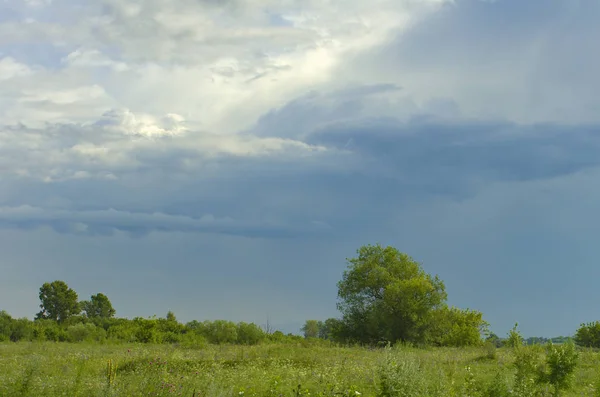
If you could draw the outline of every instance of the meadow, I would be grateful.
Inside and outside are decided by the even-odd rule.
[[[340,347],[318,341],[306,341],[299,343],[265,343],[254,346],[226,345],[206,345],[198,349],[173,345],[34,342],[0,343],[0,396],[189,396],[373,396],[485,396],[552,395],[552,389],[547,385],[524,391],[515,389],[515,349],[488,346],[463,348],[414,348],[400,345],[389,348]],[[571,389],[563,392],[561,396],[599,396],[600,392],[596,390],[600,354],[590,350],[580,349]],[[543,357],[543,346],[523,347],[536,357]]]

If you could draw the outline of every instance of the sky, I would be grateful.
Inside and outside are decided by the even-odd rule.
[[[571,335],[582,322],[600,320],[598,279],[600,188],[600,53],[598,49],[600,3],[596,0],[276,0],[0,0],[0,308],[17,317],[32,317],[39,309],[38,290],[45,281],[64,280],[84,299],[100,291],[110,298],[120,317],[163,315],[171,309],[180,321],[224,319],[269,324],[287,332],[297,332],[305,320],[336,317],[337,283],[359,246],[378,243],[399,248],[445,281],[449,305],[482,311],[493,332],[504,336],[517,321],[524,336]]]

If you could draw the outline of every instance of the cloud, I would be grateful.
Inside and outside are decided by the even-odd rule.
[[[500,324],[512,325],[511,312],[496,308],[483,289],[471,295],[469,285],[480,284],[490,266],[525,266],[529,257],[558,272],[561,243],[570,254],[579,253],[592,225],[579,230],[573,219],[584,222],[594,210],[590,199],[580,208],[567,194],[597,196],[589,187],[598,171],[600,62],[594,39],[598,34],[599,3],[589,0],[568,2],[477,1],[288,1],[254,0],[98,1],[54,0],[50,2],[3,2],[0,8],[0,232],[6,239],[3,248],[20,269],[45,269],[47,275],[77,273],[81,284],[90,272],[101,278],[107,263],[119,263],[125,280],[133,273],[149,274],[136,288],[144,303],[145,282],[158,287],[167,275],[174,285],[189,283],[190,298],[178,298],[182,309],[194,317],[197,300],[213,299],[224,288],[247,300],[243,310],[233,303],[213,309],[221,313],[235,306],[238,314],[276,300],[281,306],[273,309],[292,322],[289,306],[308,317],[313,309],[324,315],[334,315],[335,294],[330,291],[343,268],[343,260],[360,244],[379,241],[396,245],[425,261],[432,272],[443,272],[459,303],[484,302]],[[227,280],[216,270],[196,264],[198,258],[225,267]],[[264,294],[252,301],[248,279]],[[198,293],[195,280],[205,278],[206,296]],[[124,255],[136,257],[130,269],[121,265]],[[174,262],[181,264],[179,277],[170,271]],[[12,281],[25,277],[11,267]],[[511,298],[497,287],[494,297]]]
[[[503,0],[492,2],[473,0],[461,0],[433,14],[410,29],[400,33],[388,44],[366,51],[353,59],[349,66],[342,72],[344,78],[357,79],[368,74],[382,81],[399,84],[419,104],[435,96],[453,99],[467,117],[503,119],[525,123],[549,122],[564,123],[598,122],[600,103],[595,93],[600,87],[596,72],[600,66],[600,57],[595,49],[595,37],[600,34],[600,28],[594,19],[600,14],[598,2],[588,0],[573,2],[552,1],[523,3],[517,0]],[[510,19],[510,30],[505,24]]]
[[[32,72],[30,68],[26,65],[18,62],[10,57],[4,57],[0,59],[0,80],[7,80],[19,76],[26,76]]]
[[[314,221],[301,225],[280,225],[264,222],[257,224],[246,222],[240,222],[230,218],[216,218],[211,214],[206,214],[199,218],[161,213],[147,213],[120,211],[111,208],[106,210],[94,211],[68,211],[35,207],[25,205],[18,207],[0,207],[0,225],[6,227],[13,227],[30,229],[42,226],[49,226],[56,231],[62,233],[93,235],[111,235],[117,231],[127,232],[135,236],[141,236],[153,231],[167,232],[206,233],[241,235],[248,237],[286,238],[299,236],[304,233],[317,233],[328,228],[326,224]]]
[[[357,1],[345,2],[342,8],[337,3],[256,1],[244,3],[179,0],[174,2],[105,1],[100,4],[83,6],[66,0],[49,3],[42,12],[12,5],[16,17],[0,23],[0,34],[14,61],[36,66],[36,72],[24,79],[10,81],[2,88],[13,104],[0,107],[0,114],[7,123],[37,126],[46,122],[86,122],[111,109],[124,108],[158,117],[165,113],[181,114],[191,125],[220,134],[230,134],[250,127],[260,115],[313,88],[329,85],[350,56],[386,42],[393,33],[406,28],[423,16],[436,10],[444,2],[436,0],[420,2],[379,0],[367,6]],[[22,98],[24,92],[43,90],[46,98],[63,97],[74,90],[91,92],[92,86],[98,93],[86,96],[68,109],[56,103],[49,109],[40,110],[39,104]],[[272,23],[274,14],[287,23]]]

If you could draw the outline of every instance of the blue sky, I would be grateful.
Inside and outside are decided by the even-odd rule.
[[[85,2],[66,0],[17,0],[0,3],[0,307],[17,316],[32,317],[38,309],[38,288],[44,282],[62,278],[84,298],[101,291],[109,296],[120,316],[148,316],[173,310],[181,321],[222,318],[271,324],[296,333],[305,319],[336,317],[336,284],[357,248],[367,243],[393,245],[445,280],[450,304],[482,311],[496,333],[504,336],[516,321],[526,336],[572,334],[582,322],[600,320],[596,237],[600,229],[595,215],[600,209],[600,55],[598,48],[600,5],[597,1],[433,0],[315,1],[108,0]]]

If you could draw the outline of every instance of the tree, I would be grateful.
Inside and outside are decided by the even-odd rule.
[[[505,345],[510,347],[512,348],[516,348],[522,346],[523,346],[524,342],[523,338],[521,334],[518,330],[518,323],[515,323],[514,327],[510,330],[507,338],[505,342]]]
[[[502,339],[499,336],[492,332],[487,336],[486,341],[492,344],[496,347],[498,348],[502,347],[504,343]]]
[[[237,324],[237,343],[242,344],[250,345],[254,345],[265,339],[266,335],[264,331],[260,327],[253,323],[241,322]]]
[[[83,311],[85,311],[87,317],[94,319],[105,319],[112,318],[116,312],[107,296],[101,293],[95,294],[97,295],[92,295],[89,301],[81,301],[81,307]]]
[[[176,316],[175,316],[174,312],[170,311],[169,310],[166,316],[166,320],[170,322],[177,322]]]
[[[576,343],[581,346],[599,348],[600,346],[600,321],[596,321],[585,324],[581,324],[580,328],[576,331],[575,340]]]
[[[431,314],[429,327],[427,329],[427,343],[439,346],[451,346],[456,347],[481,345],[482,341],[482,334],[487,330],[488,324],[482,317],[482,313],[477,311],[467,309],[463,310],[458,308],[446,306],[433,310]]]
[[[42,309],[36,316],[37,319],[51,319],[62,323],[70,317],[79,314],[81,310],[78,300],[77,293],[72,289],[63,281],[58,280],[51,283],[44,283],[40,289],[39,296],[41,302],[40,307]]]
[[[13,321],[12,317],[5,311],[4,310],[0,310],[0,342],[4,341],[9,340],[11,334],[11,330]]]
[[[357,252],[358,258],[347,259],[349,265],[338,285],[339,309],[343,315],[344,329],[347,338],[358,342],[369,343],[405,341],[422,342],[425,337],[425,333],[432,310],[443,306],[447,298],[444,284],[437,276],[433,277],[423,271],[420,264],[407,255],[390,246],[383,248],[380,244],[363,246]]]
[[[301,329],[303,333],[305,338],[315,338],[319,336],[319,331],[322,326],[322,323],[316,320],[307,320]]]

